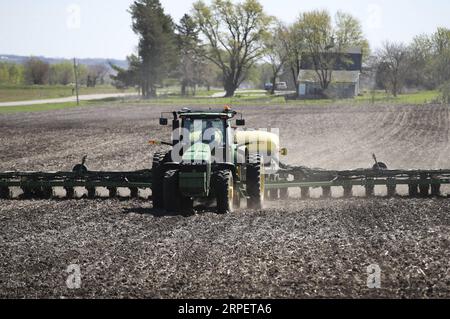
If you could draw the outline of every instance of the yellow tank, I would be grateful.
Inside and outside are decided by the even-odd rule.
[[[279,152],[280,148],[279,136],[273,133],[262,131],[237,131],[235,135],[235,142],[240,145],[246,145],[250,153],[256,153],[265,154],[269,156],[275,155]]]

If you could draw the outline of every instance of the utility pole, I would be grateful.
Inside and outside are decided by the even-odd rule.
[[[78,73],[76,60],[74,57],[73,61],[74,65],[75,84],[76,96],[77,106],[79,106],[79,95],[78,78]]]

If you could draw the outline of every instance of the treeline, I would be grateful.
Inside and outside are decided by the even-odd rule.
[[[20,84],[24,84],[24,69],[22,65],[14,64],[15,63],[0,62],[0,84],[16,85]]]
[[[373,89],[384,89],[396,95],[406,87],[433,89],[439,87],[449,79],[450,41],[449,29],[439,29],[435,34],[419,36],[409,45],[398,43],[386,43],[382,49],[371,52],[368,42],[363,33],[360,21],[349,13],[339,12],[334,16],[325,10],[316,10],[299,14],[299,18],[293,24],[287,24],[268,14],[257,0],[243,0],[239,4],[228,0],[214,0],[209,5],[202,1],[195,2],[192,9],[177,23],[165,12],[158,0],[135,0],[129,10],[132,17],[132,29],[139,37],[137,52],[128,57],[129,69],[112,66],[117,73],[113,78],[116,87],[139,87],[144,97],[155,97],[158,88],[162,87],[169,79],[180,83],[182,95],[195,94],[197,86],[222,85],[228,96],[233,96],[236,89],[244,83],[250,81],[259,85],[269,80],[274,84],[281,77],[287,78],[291,88],[298,92],[297,82],[302,60],[305,55],[310,58],[321,87],[325,93],[332,80],[333,68],[340,53],[356,46],[362,50],[364,70],[373,78]]]
[[[73,63],[69,61],[54,64],[50,64],[38,58],[32,57],[23,64],[19,64],[4,62],[0,62],[0,85],[67,85],[75,83],[75,73]],[[81,65],[77,65],[79,84],[94,87],[98,84],[103,84],[109,80],[108,74],[110,69],[106,66],[100,64],[91,66]]]
[[[140,37],[137,53],[128,57],[130,67],[125,70],[113,66],[117,73],[114,79],[117,86],[139,86],[145,98],[156,96],[156,91],[167,78],[177,78],[181,86],[181,94],[187,94],[189,87],[193,93],[197,85],[209,86],[218,79],[224,88],[227,97],[232,96],[238,87],[245,81],[251,79],[258,81],[264,76],[274,83],[278,77],[287,70],[292,75],[291,82],[296,83],[300,68],[301,55],[305,52],[314,57],[314,64],[322,87],[325,91],[331,82],[332,74],[331,65],[335,64],[335,52],[344,51],[347,47],[358,46],[365,50],[365,54],[369,54],[369,45],[363,34],[360,22],[350,14],[338,12],[334,18],[326,11],[314,11],[301,14],[298,20],[292,25],[288,25],[267,14],[258,0],[246,0],[236,4],[228,0],[214,0],[210,6],[201,1],[194,3],[192,10],[177,23],[165,12],[158,0],[136,0],[130,7],[133,31]]]
[[[415,37],[410,44],[386,42],[383,46],[377,53],[372,62],[372,68],[375,72],[376,87],[390,92],[395,96],[400,93],[405,88],[432,89],[443,89],[444,85],[450,87],[450,29],[443,28],[439,28],[436,32],[430,35],[422,35]]]

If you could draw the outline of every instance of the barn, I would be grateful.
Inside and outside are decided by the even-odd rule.
[[[337,98],[352,98],[360,94],[360,80],[362,65],[362,50],[359,48],[352,48],[336,55],[333,59],[334,63],[334,67],[331,73],[331,82],[325,93],[320,84],[320,80],[317,72],[314,66],[314,60],[306,54],[302,55],[302,60],[301,67],[298,78],[299,94],[299,98],[307,99],[310,98],[319,98],[326,96]]]

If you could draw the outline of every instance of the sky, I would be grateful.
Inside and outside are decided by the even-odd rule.
[[[38,56],[72,58],[108,58],[123,59],[135,50],[138,41],[137,36],[131,31],[131,18],[127,10],[133,0],[0,0],[0,54],[34,55]],[[312,0],[260,0],[267,13],[275,16],[288,23],[293,22],[301,12],[317,9],[326,9],[333,14],[339,10],[353,14],[362,22],[363,30],[373,49],[378,48],[385,40],[409,42],[415,35],[434,32],[438,26],[450,27],[450,1],[446,0]],[[162,6],[177,21],[186,13],[190,11],[194,0],[161,0]]]

